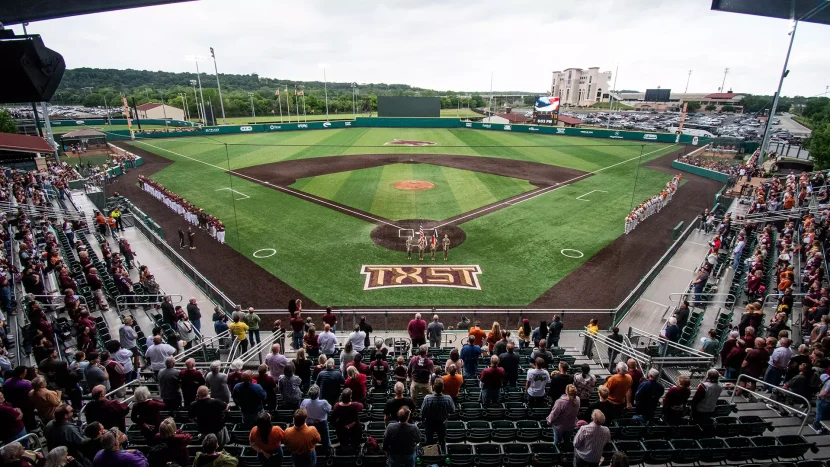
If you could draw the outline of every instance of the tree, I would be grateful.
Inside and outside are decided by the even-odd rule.
[[[721,111],[724,112],[735,112],[735,107],[731,105],[725,105],[721,107]]]
[[[4,109],[0,109],[0,133],[17,133],[17,125],[8,112]]]
[[[711,105],[707,105],[705,108],[706,111],[712,111],[716,110],[717,107],[715,105],[709,104]]]
[[[811,137],[807,140],[806,145],[814,162],[815,170],[822,170],[830,168],[830,123],[825,123],[822,127],[814,127]]]
[[[700,102],[696,101],[688,101],[687,104],[687,111],[691,112],[695,112],[700,109],[701,105]]]

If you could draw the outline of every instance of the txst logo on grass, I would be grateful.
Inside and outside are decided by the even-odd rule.
[[[436,145],[437,143],[429,141],[407,140],[394,139],[393,141],[385,143],[385,145],[411,146],[416,147]]]
[[[479,265],[431,266],[391,265],[363,265],[360,272],[365,276],[364,290],[368,290],[398,287],[445,287],[481,290],[478,277],[482,272]]]

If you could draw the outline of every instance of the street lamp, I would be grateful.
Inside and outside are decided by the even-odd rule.
[[[218,68],[214,51],[213,47],[210,47],[211,55],[213,59],[214,63],[217,82],[218,93],[220,102],[220,107],[222,112],[223,124],[227,124],[225,116],[224,106],[222,98],[221,89],[220,82],[219,84]]]
[[[198,65],[198,61],[204,61],[205,57],[194,55],[189,55],[185,58],[190,61],[194,61],[196,65],[197,75],[197,80],[199,88],[199,96],[201,99],[201,105],[203,120],[207,124],[204,104],[204,100],[203,91],[200,78],[200,73]]]
[[[324,79],[324,93],[325,97],[326,115],[326,121],[330,120],[329,119],[329,111],[327,97],[327,88],[326,69],[327,65],[325,64],[319,64],[318,67],[323,69]]]
[[[254,93],[249,92],[248,95],[250,97],[251,101],[252,117],[253,115],[254,124],[256,124],[256,120],[254,102],[254,98],[253,100]]]

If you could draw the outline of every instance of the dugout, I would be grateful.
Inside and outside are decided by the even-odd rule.
[[[14,169],[29,170],[36,170],[46,167],[46,158],[54,153],[54,149],[42,138],[38,136],[34,136],[5,133],[0,133],[0,165]]]
[[[107,138],[105,133],[99,131],[88,129],[82,129],[63,134],[61,137],[61,146],[65,152],[70,152],[73,145],[84,146],[88,149],[107,149]]]

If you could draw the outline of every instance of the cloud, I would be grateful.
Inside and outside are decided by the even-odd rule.
[[[613,71],[619,63],[618,89],[644,89],[658,86],[683,91],[691,68],[690,92],[714,92],[722,84],[724,68],[730,68],[725,87],[741,92],[772,94],[776,89],[787,48],[789,23],[783,20],[709,11],[707,1],[659,0],[596,0],[579,2],[521,0],[505,1],[387,0],[378,3],[307,0],[303,2],[276,2],[269,0],[203,0],[183,3],[60,19],[30,24],[28,31],[42,35],[47,45],[63,54],[69,67],[128,68],[173,71],[193,71],[194,65],[183,58],[194,53],[207,56],[210,45],[216,49],[220,70],[226,73],[256,73],[263,76],[296,80],[322,80],[322,72],[316,64],[326,62],[329,81],[402,83],[441,90],[488,91],[492,71],[495,90],[544,91],[549,87],[552,70],[594,66]],[[783,95],[812,95],[824,92],[830,81],[830,59],[823,49],[830,40],[830,28],[803,22],[798,28]]]

